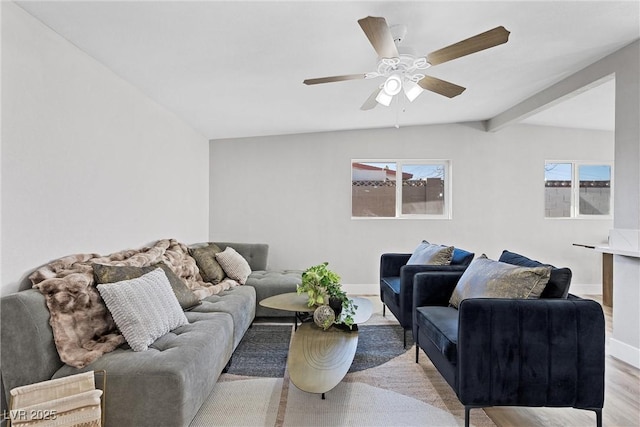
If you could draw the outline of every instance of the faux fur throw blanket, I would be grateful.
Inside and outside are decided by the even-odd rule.
[[[94,361],[105,353],[112,351],[126,341],[118,330],[95,285],[92,263],[121,266],[148,266],[162,261],[174,271],[200,299],[210,295],[216,294],[238,284],[230,279],[215,285],[203,281],[195,261],[189,254],[186,246],[173,239],[165,239],[157,242],[151,246],[135,250],[126,250],[106,256],[95,254],[80,254],[68,256],[54,261],[38,269],[29,276],[34,288],[38,288],[44,296],[50,313],[50,322],[59,356],[64,363],[80,369]]]

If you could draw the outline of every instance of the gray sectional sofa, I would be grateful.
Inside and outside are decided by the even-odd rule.
[[[90,370],[105,370],[107,374],[106,401],[106,426],[185,426],[189,424],[211,392],[217,380],[229,362],[235,349],[256,316],[287,316],[286,312],[264,309],[256,304],[262,299],[275,294],[294,291],[300,282],[301,271],[267,271],[268,246],[264,244],[245,244],[221,242],[216,244],[221,248],[231,246],[249,262],[252,272],[244,286],[237,286],[203,299],[201,304],[184,313],[190,324],[178,327],[155,341],[147,351],[135,352],[125,345],[103,355],[82,369],[75,368],[62,362],[58,354],[49,320],[50,316],[43,294],[38,289],[28,289],[1,298],[1,363],[0,368],[5,396],[15,387],[61,377]]]

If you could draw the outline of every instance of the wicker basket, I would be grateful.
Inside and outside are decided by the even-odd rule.
[[[10,391],[10,398],[9,413],[11,425],[15,427],[98,427],[103,426],[104,414],[104,399],[101,399],[106,382],[106,373],[102,371],[95,372],[92,371],[15,388]],[[102,390],[95,388],[95,373],[102,375]]]

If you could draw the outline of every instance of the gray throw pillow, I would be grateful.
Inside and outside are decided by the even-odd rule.
[[[526,267],[516,266],[506,263],[490,260],[484,254],[471,263],[459,280],[449,302],[453,306],[458,308],[462,300],[469,298],[500,298],[523,299],[538,299],[549,280],[551,267]]]
[[[453,254],[454,246],[447,246],[432,244],[425,240],[423,240],[421,244],[416,248],[406,264],[409,265],[450,265]]]
[[[135,351],[144,351],[156,340],[170,331],[178,327],[189,323],[183,312],[163,270],[158,268],[137,278],[113,283],[96,285],[98,290],[120,331],[130,346]]]
[[[204,246],[193,247],[189,248],[189,253],[195,260],[201,275],[204,281],[214,284],[220,283],[225,277],[225,272],[217,260],[215,255],[223,251],[215,243],[210,243]]]
[[[216,253],[216,258],[228,277],[243,285],[245,284],[248,277],[252,271],[247,261],[236,251],[232,247],[228,247],[223,251],[217,254]]]
[[[96,284],[104,284],[118,282],[137,278],[158,268],[160,268],[164,271],[166,276],[179,303],[183,310],[189,310],[202,303],[199,299],[188,287],[185,282],[174,273],[169,266],[162,262],[147,267],[125,266],[117,266],[98,264],[92,264]]]

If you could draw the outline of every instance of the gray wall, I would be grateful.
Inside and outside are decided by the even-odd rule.
[[[480,124],[445,125],[263,137],[210,141],[210,240],[263,241],[270,244],[270,265],[275,268],[300,268],[326,261],[342,276],[344,283],[359,291],[376,291],[380,254],[387,252],[411,252],[422,239],[455,245],[496,259],[505,248],[548,262],[573,268],[575,284],[601,284],[601,255],[582,248],[573,247],[572,243],[603,243],[613,222],[607,219],[575,220],[544,218],[544,161],[550,160],[612,161],[614,133],[524,125],[515,125],[496,133],[485,132]],[[382,219],[351,219],[351,159],[451,159],[453,194],[453,218],[448,220]]]
[[[206,240],[208,233],[208,141],[176,117],[151,101],[139,91],[59,36],[12,3],[2,1],[2,128],[1,191],[2,213],[0,238],[2,247],[0,293],[6,294],[30,285],[22,280],[34,268],[53,259],[74,253],[94,252],[103,253],[141,246],[159,238],[174,237],[187,242]]]

